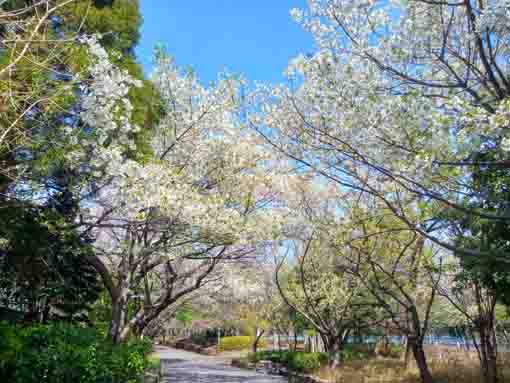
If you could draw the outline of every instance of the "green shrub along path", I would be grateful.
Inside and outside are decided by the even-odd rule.
[[[293,371],[300,372],[312,372],[317,370],[328,362],[328,356],[326,353],[314,352],[304,353],[306,352],[278,351],[260,351],[256,353],[252,353],[248,355],[248,361],[255,363],[264,360],[268,360],[272,362],[281,363]]]
[[[0,382],[19,383],[142,383],[144,372],[152,365],[148,357],[152,350],[152,342],[134,340],[114,347],[92,328],[85,328],[62,323],[50,325],[33,325],[28,327],[10,326],[4,323],[0,323]]]
[[[228,365],[216,358],[160,346],[156,346],[156,350],[161,360],[162,383],[282,383],[288,381],[282,377],[266,375],[252,371],[239,369]]]

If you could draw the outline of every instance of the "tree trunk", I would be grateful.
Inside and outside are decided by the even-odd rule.
[[[117,344],[120,342],[120,338],[122,322],[122,314],[124,311],[122,306],[121,308],[120,302],[116,301],[117,302],[112,302],[112,307],[111,318],[109,327],[109,331],[110,339],[113,344]]]
[[[111,342],[115,345],[120,343],[125,337],[125,325],[126,321],[125,314],[126,316],[127,294],[127,290],[123,289],[119,289],[115,296],[111,296],[112,302],[111,315],[111,319],[109,329],[109,333]]]
[[[335,342],[334,343],[331,351],[329,351],[330,355],[330,359],[332,368],[336,369],[339,365],[341,363],[342,357],[343,343]]]
[[[402,354],[404,364],[406,369],[410,368],[409,367],[410,358],[412,350],[411,350],[409,341],[407,336],[404,336],[404,342],[403,347],[404,345],[404,351],[403,356]]]
[[[425,353],[423,347],[423,338],[408,337],[408,343],[412,351],[418,368],[420,373],[421,383],[432,383],[433,381],[427,362]]]
[[[330,365],[332,368],[336,368],[340,364],[342,357],[342,352],[344,344],[345,337],[341,337],[334,335],[329,336],[321,334],[321,338],[323,342],[325,350],[328,353]]]
[[[482,378],[482,383],[495,383],[498,381],[497,366],[497,352],[495,342],[495,335],[491,325],[491,321],[485,321],[481,320],[479,325],[480,341],[480,350]]]
[[[253,353],[256,353],[258,348],[258,344],[261,338],[265,331],[266,330],[261,330],[257,328],[256,333],[256,337],[255,335],[254,341],[252,345],[252,349]]]
[[[486,291],[484,295],[480,282],[474,284],[478,313],[478,317],[474,323],[479,332],[480,338],[480,346],[478,351],[481,364],[482,375],[481,380],[484,383],[496,383],[498,379],[497,368],[497,343],[495,331],[495,308],[496,296],[494,292]]]

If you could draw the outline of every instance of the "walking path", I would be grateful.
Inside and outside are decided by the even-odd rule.
[[[161,361],[162,379],[162,383],[283,383],[287,381],[285,378],[274,376],[266,375],[252,371],[235,368],[226,364],[224,360],[217,358],[193,353],[161,346],[157,346],[155,351],[159,354]]]

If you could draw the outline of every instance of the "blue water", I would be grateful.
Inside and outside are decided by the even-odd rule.
[[[440,336],[433,335],[429,336],[426,336],[424,342],[426,344],[432,345],[465,346],[463,345],[473,346],[473,341],[461,337],[447,336]],[[375,343],[381,338],[376,336],[366,336],[362,338],[362,343]],[[399,336],[390,336],[389,339],[391,343],[398,344],[403,344],[403,337]],[[347,341],[349,343],[359,343],[359,337],[349,337]],[[295,338],[282,335],[281,334],[280,339],[284,341],[288,340],[292,342]],[[303,342],[305,337],[301,335],[297,337],[299,342]],[[267,338],[272,340],[272,335]]]

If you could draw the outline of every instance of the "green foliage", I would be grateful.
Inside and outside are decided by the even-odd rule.
[[[199,334],[193,334],[190,338],[191,342],[194,344],[199,345],[204,347],[208,347],[213,346],[217,344],[217,336],[216,334],[208,333],[201,333]]]
[[[112,314],[111,305],[111,298],[109,294],[106,290],[103,290],[96,301],[93,304],[89,313],[89,321],[94,327],[97,333],[100,338],[105,339],[108,337],[108,332],[111,319],[111,312]]]
[[[64,134],[70,121],[84,132],[88,129],[76,121],[75,108],[80,99],[78,88],[86,78],[90,58],[87,48],[73,40],[79,34],[102,34],[101,42],[109,52],[115,64],[143,82],[143,87],[130,89],[129,96],[133,106],[132,123],[143,128],[135,136],[136,149],[126,149],[126,156],[143,162],[153,155],[150,147],[151,129],[160,116],[159,96],[150,81],[145,80],[142,68],[136,61],[133,49],[139,38],[139,27],[142,21],[138,0],[77,0],[61,8],[49,19],[34,38],[47,41],[43,44],[32,44],[9,76],[0,77],[0,126],[13,126],[0,148],[0,192],[13,191],[18,185],[18,169],[24,168],[24,177],[39,185],[45,185],[47,190],[39,191],[40,195],[51,196],[54,201],[60,197],[54,193],[71,195],[69,204],[57,203],[63,206],[41,206],[40,200],[34,203],[36,197],[30,196],[27,186],[23,184],[23,205],[6,207],[5,201],[1,203],[0,220],[3,224],[0,230],[0,296],[5,306],[24,310],[28,307],[48,308],[48,303],[67,313],[79,313],[98,297],[98,276],[85,260],[91,248],[80,241],[79,235],[68,228],[68,223],[75,220],[79,206],[73,191],[90,182],[90,172],[70,173],[67,155],[80,148]],[[31,8],[24,12],[18,12],[20,28],[0,29],[3,38],[14,40],[27,38],[40,18],[37,8]],[[0,69],[8,65],[21,51],[23,44],[11,44],[0,52]],[[0,10],[19,10],[31,3],[23,0],[9,0],[0,6]],[[58,40],[69,40],[65,44]]]
[[[477,257],[465,257],[459,251],[456,255],[461,259],[462,272],[457,275],[457,288],[462,289],[476,281],[493,292],[496,298],[505,305],[510,305],[510,269],[508,265],[508,256],[510,249],[510,228],[507,220],[481,218],[478,214],[469,214],[453,209],[448,209],[437,215],[439,219],[454,224],[457,228],[452,233],[456,247],[483,251],[485,256]],[[510,188],[508,187],[510,179],[510,170],[504,166],[487,166],[478,164],[497,162],[503,154],[492,148],[471,155],[474,164],[470,170],[470,186],[474,193],[466,196],[461,202],[466,210],[481,211],[495,216],[508,214],[508,208],[510,200]]]
[[[176,319],[181,322],[185,325],[189,324],[192,320],[193,318],[193,314],[191,311],[187,310],[180,310],[176,315]]]
[[[147,369],[154,371],[159,371],[161,365],[161,361],[158,355],[152,355],[147,358]]]
[[[254,341],[254,337],[248,336],[234,336],[230,337],[224,337],[220,339],[220,343],[219,347],[220,351],[233,351],[249,349],[252,345]],[[259,347],[264,347],[264,343],[262,339],[259,342]]]
[[[22,383],[36,383],[54,382],[71,383],[116,383],[139,382],[144,371],[150,364],[147,357],[153,348],[149,341],[138,341],[116,346],[100,341],[94,329],[61,324],[49,326],[40,325],[31,327],[23,328],[0,324],[0,354],[1,358],[0,367],[0,380],[5,382]]]
[[[326,353],[312,352],[307,353],[303,352],[287,351],[262,351],[255,353],[248,354],[248,359],[252,362],[257,362],[263,360],[268,360],[276,363],[280,363],[295,371],[310,372],[317,370],[328,362],[328,356]]]
[[[368,358],[370,354],[367,348],[365,347],[360,347],[360,345],[356,345],[348,344],[349,345],[345,345],[340,353],[340,359],[344,361],[360,360],[364,359],[368,359]]]
[[[102,36],[101,42],[104,46],[114,48],[124,52],[130,52],[138,42],[140,36],[139,29],[142,22],[142,17],[140,13],[138,0],[126,0],[104,1],[78,0],[69,6],[63,9],[60,14],[66,27],[71,33],[76,32],[78,26],[82,25],[81,32],[90,34],[99,32]]]
[[[375,344],[370,345],[366,344],[345,344],[340,353],[340,359],[346,361],[367,359],[374,354],[374,350]]]
[[[101,289],[100,281],[94,269],[84,259],[91,251],[90,246],[82,241],[78,234],[73,230],[66,229],[63,217],[53,209],[43,207],[30,209],[26,206],[4,205],[0,212],[0,220],[4,223],[0,229],[0,238],[3,242],[0,248],[4,255],[0,260],[0,302],[7,307],[14,305],[18,307],[22,306],[37,307],[43,312],[51,306],[59,311],[61,315],[71,318],[75,315],[88,310],[90,304],[96,300]],[[32,312],[30,314],[37,315],[40,313]]]
[[[288,367],[293,370],[300,371],[306,371],[304,372],[313,371],[319,369],[320,367],[328,362],[327,354],[321,353],[310,353],[294,352],[296,353],[291,353],[292,357],[288,361]]]
[[[392,358],[400,358],[400,357],[404,351],[404,349],[401,345],[397,345],[393,344],[391,345],[390,346],[390,350],[389,357]]]
[[[255,353],[251,353],[247,356],[249,361],[255,363],[262,360],[268,360],[276,363],[280,363],[295,371],[306,372],[311,372],[316,370],[328,363],[329,357],[327,353],[315,352],[305,352],[284,350],[282,351],[262,351]],[[340,360],[348,362],[358,360],[368,360],[372,353],[365,345],[345,345],[343,349],[340,353]],[[401,350],[398,345],[391,348],[391,354],[387,357],[399,357]]]

